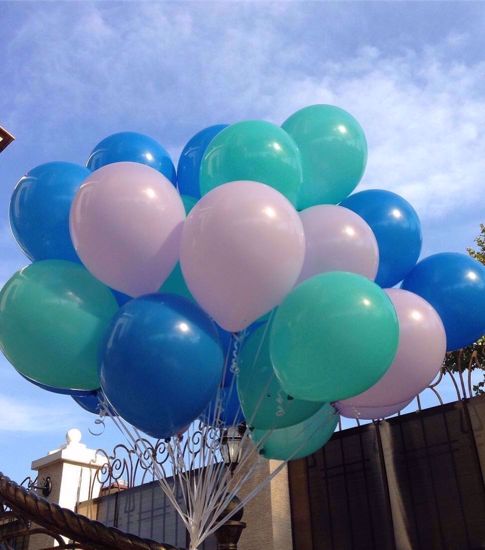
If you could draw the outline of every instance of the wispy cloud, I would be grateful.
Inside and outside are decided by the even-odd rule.
[[[22,253],[16,245],[14,238],[6,221],[0,220],[0,290],[5,283],[20,267],[29,263],[29,261]]]
[[[61,433],[66,429],[66,425],[74,424],[80,419],[68,408],[55,408],[47,406],[43,403],[36,404],[26,399],[20,398],[15,398],[5,394],[0,394],[0,432],[47,433]]]
[[[329,11],[316,7],[313,11],[299,3],[266,4],[240,3],[229,7],[221,3],[184,6],[152,3],[131,4],[81,4],[56,4],[26,15],[8,46],[9,57],[0,72],[10,73],[13,88],[3,99],[14,125],[24,132],[36,124],[36,136],[43,136],[46,159],[83,150],[85,156],[96,139],[112,131],[131,128],[152,133],[175,155],[192,132],[211,123],[261,117],[280,124],[293,110],[315,102],[331,102],[349,110],[361,121],[369,139],[369,163],[362,187],[385,187],[401,193],[416,206],[429,232],[436,231],[445,216],[458,228],[448,245],[462,248],[472,240],[482,216],[475,197],[484,190],[485,156],[485,64],[463,56],[471,35],[451,29],[432,44],[422,43],[387,49],[374,46],[370,35],[362,38],[360,46],[340,54],[331,40],[341,37],[328,24],[317,38],[316,31],[327,19],[344,22],[348,9]],[[442,242],[433,235],[428,240],[428,250],[440,247]],[[18,62],[28,53],[28,63]],[[305,40],[297,33],[306,30]]]

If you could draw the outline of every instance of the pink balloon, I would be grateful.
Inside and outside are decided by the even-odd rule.
[[[337,405],[337,409],[342,416],[349,418],[353,418],[361,420],[370,420],[384,418],[395,414],[403,409],[410,404],[413,399],[411,399],[403,402],[382,407],[358,407],[358,408],[339,402]]]
[[[175,188],[161,173],[143,164],[128,162],[120,162],[107,165],[93,172],[85,181],[75,197],[70,214],[70,231],[75,248],[82,262],[94,276],[109,286],[130,296],[135,296],[157,291],[171,272],[178,260],[181,235],[185,213],[184,206]]]
[[[372,230],[365,220],[349,209],[340,206],[330,205],[318,205],[303,210],[300,215],[304,227],[306,243],[306,251],[304,263],[298,282],[301,282],[317,274],[332,271],[347,271],[363,275],[371,280],[375,279],[377,273],[379,260],[378,244]]]
[[[382,408],[409,400],[426,388],[439,372],[446,352],[446,336],[442,321],[438,314],[431,305],[418,295],[402,289],[387,289],[386,291],[394,305],[398,318],[400,330],[400,340],[396,356],[391,366],[384,376],[371,388],[358,395],[336,403],[337,408],[344,407],[348,410],[352,408],[356,410],[367,407]]]
[[[215,188],[202,198],[191,211],[184,225],[181,248],[180,261],[185,280],[194,298],[224,329],[235,332],[241,330],[279,304],[294,285],[301,270],[305,249],[305,241],[302,223],[292,204],[280,193],[267,185],[251,181],[239,181],[228,183]]]

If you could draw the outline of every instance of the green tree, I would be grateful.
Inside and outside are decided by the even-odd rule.
[[[484,378],[472,387],[476,395],[485,394],[485,337],[483,337],[471,345],[459,350],[447,353],[443,365],[443,369],[454,372],[463,371],[469,368],[474,369],[481,369],[484,373]],[[485,265],[485,224],[480,224],[480,233],[475,240],[476,248],[467,248],[468,255]]]

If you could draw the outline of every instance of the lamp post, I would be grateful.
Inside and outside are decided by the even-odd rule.
[[[234,471],[240,460],[242,452],[242,442],[246,428],[245,424],[239,424],[238,426],[234,426],[223,429],[220,442],[221,443],[220,447],[222,456],[225,463],[230,469],[232,474]]]
[[[11,144],[15,139],[13,135],[8,132],[7,130],[0,126],[0,153],[7,148],[7,146]]]
[[[242,441],[247,427],[243,424],[223,429],[220,442],[220,447],[222,456],[225,463],[230,470],[232,475],[241,458],[242,450]],[[217,550],[237,550],[237,545],[243,531],[246,526],[245,522],[241,521],[244,511],[242,507],[232,518],[224,523],[215,533],[217,541]],[[235,495],[221,515],[221,519],[227,516],[240,504],[240,501]]]

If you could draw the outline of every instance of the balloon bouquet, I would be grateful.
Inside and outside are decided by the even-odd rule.
[[[83,408],[109,415],[135,447],[142,460],[149,460],[140,432],[161,440],[170,468],[153,461],[154,472],[185,523],[194,549],[221,524],[221,512],[253,476],[257,456],[284,461],[265,481],[269,481],[288,460],[303,457],[322,447],[334,431],[340,414],[356,418],[377,418],[397,413],[439,373],[445,352],[470,344],[485,333],[485,267],[463,254],[440,253],[418,262],[422,240],[420,222],[414,208],[400,196],[387,190],[367,190],[350,195],[364,174],[368,149],[363,129],[348,112],[330,105],[312,105],[291,115],[281,127],[259,120],[210,127],[196,134],[184,148],[176,171],[164,147],[148,136],[127,132],[112,135],[97,144],[84,167],[60,161],[35,167],[18,182],[11,201],[10,216],[13,233],[32,264],[13,275],[0,293],[0,342],[3,353],[22,376],[49,391],[71,394]],[[238,456],[231,468],[224,467],[223,447],[231,438],[239,443]],[[241,499],[241,506],[264,486],[261,482]]]

